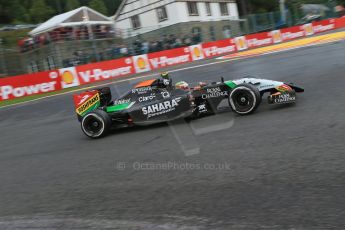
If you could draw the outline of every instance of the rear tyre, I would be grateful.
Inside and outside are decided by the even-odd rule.
[[[250,84],[240,84],[230,92],[229,101],[230,106],[234,112],[240,115],[247,115],[252,113],[257,109],[261,102],[261,96],[259,90],[254,86]]]
[[[101,110],[96,110],[89,113],[82,118],[81,124],[81,128],[85,135],[91,138],[96,139],[104,136],[108,134],[110,130],[111,126],[111,119],[107,113]]]

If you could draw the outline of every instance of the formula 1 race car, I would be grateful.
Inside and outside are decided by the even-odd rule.
[[[277,81],[253,78],[245,78],[226,81],[222,78],[220,82],[206,83],[200,82],[197,86],[191,87],[185,82],[179,82],[173,85],[171,80],[167,74],[162,74],[161,78],[145,81],[138,84],[126,94],[120,98],[113,100],[111,92],[109,87],[88,91],[74,96],[74,102],[78,119],[81,123],[81,127],[86,136],[93,138],[98,138],[104,136],[112,129],[136,126],[141,126],[187,118],[195,119],[208,115],[215,114],[221,102],[226,99],[231,109],[236,113],[240,115],[247,115],[253,113],[259,106],[265,93],[269,93],[268,100],[268,104],[281,104],[294,103],[296,100],[296,93],[304,92],[304,89],[291,83],[289,84]]]

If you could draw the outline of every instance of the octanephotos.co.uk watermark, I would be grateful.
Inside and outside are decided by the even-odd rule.
[[[125,170],[148,171],[160,171],[158,170],[165,171],[174,170],[179,171],[202,170],[232,170],[232,168],[230,164],[226,162],[218,163],[202,163],[180,162],[168,161],[166,162],[115,162],[115,169],[121,171]]]

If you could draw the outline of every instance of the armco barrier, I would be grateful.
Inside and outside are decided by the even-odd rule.
[[[288,41],[323,32],[345,27],[345,17],[342,18],[330,19],[273,31],[249,35],[228,39],[195,45],[188,47],[180,48],[119,59],[67,68],[50,71],[4,78],[0,78],[0,101],[57,91],[68,88],[126,76],[137,73],[141,73],[166,67],[195,61],[203,59],[236,52]]]
[[[336,28],[341,28],[345,27],[345,16],[344,16],[341,18],[334,19],[336,20]]]

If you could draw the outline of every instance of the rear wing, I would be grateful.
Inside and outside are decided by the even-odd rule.
[[[86,115],[88,113],[98,108],[101,104],[101,100],[99,92],[100,91],[94,90],[90,91],[89,91],[74,95],[73,95],[75,110],[78,116],[82,117]]]

